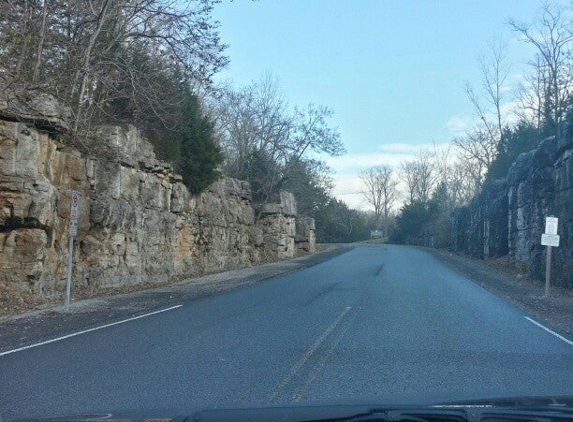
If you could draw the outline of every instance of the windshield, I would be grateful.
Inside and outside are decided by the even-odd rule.
[[[399,1],[33,0],[0,1],[0,420],[138,411],[138,415],[187,415],[206,409],[239,409],[311,405],[425,406],[493,399],[518,407],[534,396],[555,407],[573,392],[573,5],[559,1]]]

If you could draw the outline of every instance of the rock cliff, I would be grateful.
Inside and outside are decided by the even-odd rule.
[[[483,191],[475,198],[471,204],[455,211],[452,217],[451,245],[454,251],[462,251],[477,257],[499,257],[509,254],[517,263],[526,267],[533,276],[540,277],[544,274],[546,248],[540,244],[541,235],[544,231],[545,217],[551,215],[559,218],[560,247],[554,248],[553,274],[555,283],[573,289],[573,126],[565,125],[560,127],[558,135],[544,140],[537,149],[520,155],[509,171],[506,179],[484,186]]]
[[[69,113],[50,98],[31,98],[18,104],[5,96],[0,98],[0,282],[45,296],[61,292],[65,285],[71,193],[75,191],[80,195],[78,230],[74,255],[74,286],[105,287],[164,281],[247,266],[267,261],[292,257],[295,253],[295,239],[308,251],[314,250],[314,223],[304,220],[304,228],[297,231],[296,203],[290,193],[282,191],[279,204],[267,204],[256,219],[248,182],[224,178],[199,196],[192,196],[169,165],[156,159],[151,145],[132,127],[99,127],[97,133],[98,151],[108,151],[104,156],[92,157],[63,142],[61,135],[67,132]]]

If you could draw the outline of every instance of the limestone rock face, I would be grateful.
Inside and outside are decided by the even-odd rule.
[[[24,90],[8,90],[0,84],[0,118],[33,123],[36,127],[56,133],[61,133],[66,131],[70,128],[71,113],[70,109],[61,105],[55,98],[47,94],[38,92],[28,92]]]
[[[295,252],[296,216],[296,202],[292,193],[284,191],[280,191],[280,203],[270,203],[264,204],[261,208],[258,226],[262,229],[264,250],[267,259],[273,260],[278,259],[283,259],[294,256]]]
[[[544,274],[546,248],[540,244],[540,239],[545,227],[545,217],[552,215],[559,218],[560,247],[552,249],[554,258],[552,273],[555,283],[573,289],[573,126],[564,124],[556,137],[551,137],[541,142],[537,149],[520,155],[508,172],[507,180],[499,181],[489,186],[484,186],[482,193],[468,206],[456,210],[452,217],[452,250],[463,251],[477,257],[490,257],[510,255],[518,262],[527,267],[532,275],[540,277]]]
[[[313,218],[307,217],[299,217],[296,221],[296,225],[295,244],[298,252],[308,252],[312,253],[315,252],[315,244],[316,240],[315,233],[315,222]]]
[[[473,256],[482,258],[489,257],[500,257],[508,254],[507,235],[508,231],[507,218],[508,210],[507,187],[505,181],[501,180],[484,186],[481,193],[467,206],[456,209],[452,215],[451,224],[451,248],[456,251],[463,251],[469,253]]]
[[[295,217],[297,214],[297,208],[296,201],[292,193],[285,191],[281,191],[279,195],[279,203],[267,203],[263,204],[260,211],[261,215],[270,215],[279,214],[290,217]]]
[[[291,193],[281,192],[279,204],[268,204],[269,211],[256,218],[249,183],[239,180],[223,179],[213,184],[202,195],[192,196],[169,165],[156,159],[151,145],[131,126],[98,128],[98,140],[111,154],[96,158],[84,156],[77,150],[60,142],[57,135],[68,127],[65,113],[56,102],[36,99],[35,108],[29,107],[25,112],[0,97],[0,283],[9,283],[21,289],[47,295],[62,292],[65,286],[71,195],[77,191],[80,196],[78,232],[75,240],[73,286],[103,287],[165,281],[178,277],[191,276],[248,266],[272,259],[285,259],[295,255],[296,203]],[[306,229],[307,238],[300,238],[310,252],[314,246],[314,230]]]

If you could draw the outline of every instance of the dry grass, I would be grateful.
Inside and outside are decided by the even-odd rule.
[[[43,309],[48,307],[62,305],[64,299],[62,293],[55,294],[47,298],[31,293],[27,293],[6,285],[0,283],[0,318],[19,314],[26,311],[39,309]],[[189,277],[177,277],[170,280],[152,283],[148,282],[133,285],[114,287],[83,286],[74,288],[72,292],[72,301],[91,299],[141,291],[170,285],[188,278]]]
[[[542,288],[545,286],[545,280],[533,277],[529,273],[528,269],[523,263],[516,262],[511,256],[507,255],[500,258],[486,258],[484,261],[487,265],[494,268],[507,275],[517,279],[523,283]],[[552,292],[564,296],[573,297],[573,290],[553,285],[551,287]]]
[[[0,317],[17,314],[24,311],[41,308],[50,303],[50,301],[35,294],[29,292],[25,292],[12,286],[0,283]]]

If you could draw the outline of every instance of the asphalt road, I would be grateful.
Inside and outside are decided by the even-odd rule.
[[[295,273],[188,303],[174,309],[0,357],[0,416],[5,420],[24,417],[53,416],[105,410],[134,409],[198,409],[204,407],[236,407],[315,403],[396,402],[414,399],[561,394],[573,394],[573,346],[529,321],[524,313],[465,278],[421,250],[404,246],[360,246],[343,255]]]

